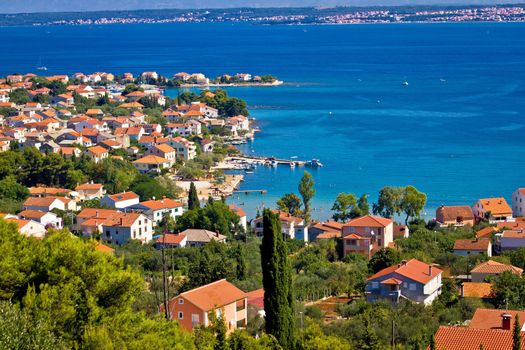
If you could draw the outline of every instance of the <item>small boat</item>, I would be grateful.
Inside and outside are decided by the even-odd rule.
[[[290,161],[290,168],[295,168],[296,167],[296,163],[292,161],[291,163]]]
[[[48,68],[44,66],[41,66],[36,68],[37,70],[46,71],[48,70]]]
[[[272,160],[271,162],[271,166],[273,167],[277,167],[278,166],[278,162],[276,160]]]
[[[246,170],[245,173],[248,174],[252,174],[255,172],[251,170]]]
[[[311,167],[316,168],[325,166],[318,160],[320,159],[313,159],[311,160],[306,162],[305,165]]]
[[[405,86],[408,86],[409,85],[408,81],[405,80],[402,84]]]
[[[292,156],[289,158],[293,159],[297,159],[299,157],[297,156]]]

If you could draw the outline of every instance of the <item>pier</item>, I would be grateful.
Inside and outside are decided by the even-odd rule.
[[[288,167],[291,163],[295,163],[296,166],[305,166],[306,162],[306,161],[302,160],[288,159],[280,159],[271,157],[249,156],[239,156],[235,157],[229,157],[228,160],[233,161],[252,161],[252,162],[264,164],[265,162],[274,161],[278,163],[280,165],[288,165]]]
[[[246,194],[255,193],[266,194],[267,192],[267,190],[236,190],[232,192],[235,193],[242,193]]]

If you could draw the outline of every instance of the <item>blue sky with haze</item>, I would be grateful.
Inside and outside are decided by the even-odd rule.
[[[0,13],[33,12],[81,11],[114,10],[151,9],[176,8],[214,8],[237,7],[271,7],[275,6],[282,7],[315,6],[360,6],[383,5],[405,5],[438,4],[470,4],[474,5],[504,3],[515,3],[524,2],[524,0],[474,0],[470,1],[452,0],[108,0],[0,0]]]

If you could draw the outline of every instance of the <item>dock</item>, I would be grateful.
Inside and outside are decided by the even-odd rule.
[[[306,161],[302,160],[288,159],[280,159],[271,157],[249,156],[245,155],[247,156],[243,156],[229,157],[229,160],[234,161],[250,161],[263,164],[266,162],[270,161],[274,161],[278,163],[280,165],[288,165],[288,167],[291,163],[295,163],[296,166],[305,166],[306,162]]]
[[[255,193],[266,194],[267,192],[267,190],[236,190],[232,192],[235,193],[242,193],[246,194]]]

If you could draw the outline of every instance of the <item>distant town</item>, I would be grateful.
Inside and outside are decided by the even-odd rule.
[[[93,25],[146,23],[207,22],[245,22],[263,24],[299,25],[304,24],[348,24],[371,23],[405,23],[434,22],[521,22],[525,21],[525,5],[498,5],[496,6],[424,6],[402,7],[331,7],[315,8],[311,7],[299,8],[257,8],[184,10],[176,9],[128,11],[72,12],[38,13],[10,14],[0,15],[0,26],[19,25]]]

